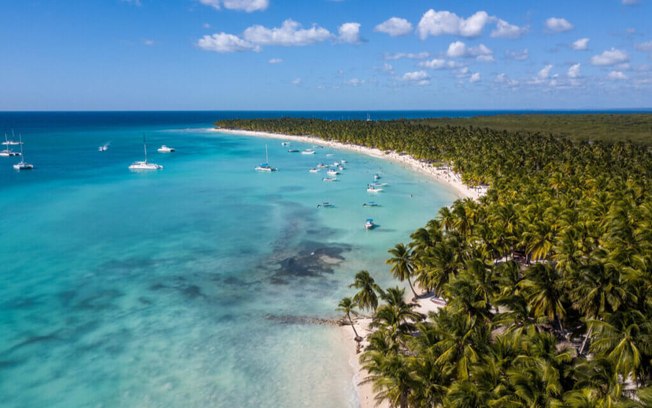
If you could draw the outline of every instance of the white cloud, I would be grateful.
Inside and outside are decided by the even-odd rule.
[[[391,18],[378,25],[377,24],[373,31],[385,33],[393,37],[405,35],[411,32],[413,28],[412,24],[408,20],[401,18],[395,17],[391,17]]]
[[[570,66],[568,70],[567,75],[569,78],[579,78],[581,75],[580,69],[581,71],[581,65],[582,64],[578,63]]]
[[[283,59],[279,58],[271,58],[273,59],[269,59],[268,62],[270,64],[279,64],[283,62]]]
[[[386,54],[385,56],[385,60],[389,60],[410,59],[424,59],[429,57],[431,55],[427,52],[421,52],[419,53],[394,53]]]
[[[432,69],[449,69],[462,68],[463,65],[454,61],[438,58],[430,60],[421,62],[418,64],[420,67]]]
[[[563,18],[551,17],[546,20],[546,26],[550,31],[558,33],[559,32],[564,32],[573,29],[573,25],[567,20]]]
[[[591,58],[591,63],[594,65],[606,66],[615,65],[620,63],[627,62],[629,58],[627,53],[623,51],[613,48],[609,49],[611,50],[607,50],[602,53]]]
[[[608,74],[608,78],[614,80],[625,80],[628,78],[627,77],[623,72],[619,71],[612,71]]]
[[[622,4],[625,5],[634,5],[639,3],[639,0],[622,0]]]
[[[481,78],[480,73],[476,72],[477,73],[474,73],[470,76],[469,81],[471,83],[475,83],[479,81],[480,81]]]
[[[423,71],[416,71],[412,72],[408,72],[403,75],[402,79],[403,81],[415,83],[419,85],[425,85],[429,84],[430,77],[427,72]]]
[[[303,82],[301,78],[295,78],[295,79],[291,81],[292,85],[298,86],[302,85]]]
[[[199,47],[205,50],[218,52],[222,53],[226,53],[238,51],[259,51],[260,47],[257,45],[231,34],[223,33],[216,34],[203,36],[197,43]]]
[[[280,28],[267,28],[260,25],[256,25],[248,28],[244,31],[243,36],[245,40],[257,45],[301,46],[324,41],[332,37],[332,34],[327,30],[318,26],[314,26],[309,29],[302,29],[300,24],[290,19],[284,21]]]
[[[511,79],[504,73],[500,73],[502,74],[498,74],[493,81],[499,84],[503,84],[511,87],[515,87],[519,85],[519,83],[517,80]]]
[[[150,39],[145,39],[144,41],[143,39],[143,44],[147,46],[153,46],[155,45],[155,41]]]
[[[585,50],[588,48],[588,44],[590,40],[589,38],[581,38],[572,43],[571,47],[575,50]]]
[[[347,81],[346,80],[346,84],[354,87],[357,87],[365,84],[365,80],[362,80],[357,78],[353,78]]]
[[[360,43],[360,23],[350,22],[349,23],[345,23],[340,26],[338,30],[339,36],[339,40],[346,43]]]
[[[636,45],[636,49],[643,52],[652,52],[652,41],[648,41],[646,42],[640,43]]]
[[[442,11],[438,12],[430,8],[422,17],[417,26],[417,31],[421,39],[425,39],[429,36],[437,36],[446,34],[455,35],[459,35],[465,37],[474,37],[479,36],[487,23],[492,19],[485,11],[479,11],[466,19],[460,17],[455,14],[448,11]]]
[[[463,57],[471,57],[475,58],[480,61],[494,61],[493,52],[489,48],[482,44],[476,47],[467,47],[463,42],[459,41],[455,41],[449,45],[447,52],[447,56],[452,58]]]
[[[497,19],[496,25],[496,29],[491,32],[491,37],[498,38],[518,38],[527,32],[527,28],[514,25],[510,24],[506,21],[501,19]]]
[[[214,8],[218,10],[222,8],[234,10],[238,10],[247,12],[251,12],[265,10],[269,4],[269,0],[200,0],[200,3]]]
[[[527,60],[529,56],[529,52],[527,48],[522,50],[509,50],[505,51],[505,55],[507,58],[519,61]]]
[[[553,68],[553,65],[549,64],[548,64],[537,73],[537,79],[542,80],[549,78],[551,69]]]
[[[393,73],[394,71],[394,67],[390,64],[388,63],[384,63],[384,65],[382,69],[382,71],[389,73]]]
[[[140,6],[142,5],[141,0],[121,0],[122,2],[130,4],[136,6]]]

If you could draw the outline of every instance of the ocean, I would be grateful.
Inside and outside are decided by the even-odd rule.
[[[221,134],[210,130],[215,119],[235,117],[307,116],[328,119],[386,119],[443,116],[473,116],[470,112],[1,112],[0,128],[11,137],[23,136],[25,160],[34,164],[35,170],[16,172],[11,165],[19,160],[0,156],[0,404],[4,407],[353,407],[357,405],[347,346],[336,328],[320,321],[340,317],[335,309],[340,298],[354,294],[348,286],[357,271],[367,269],[383,286],[394,285],[385,261],[389,247],[409,240],[409,234],[435,216],[439,208],[451,204],[456,197],[452,190],[392,163],[349,152],[316,148],[316,155],[293,154],[277,140]],[[346,159],[346,168],[336,183],[322,183],[323,173],[308,173],[312,166]],[[149,160],[164,166],[163,171],[129,172],[130,162],[143,159],[143,137],[149,148]],[[365,190],[377,172],[387,184],[385,191],[373,197]],[[265,159],[265,150],[278,173],[256,173],[253,168]],[[162,143],[177,149],[173,154],[160,154],[155,151]],[[362,225],[371,216],[379,227],[369,232]],[[292,148],[305,149],[312,145],[292,143]],[[361,206],[373,199],[380,207]],[[97,150],[105,143],[110,147],[104,153]],[[327,201],[334,207],[317,206]]]

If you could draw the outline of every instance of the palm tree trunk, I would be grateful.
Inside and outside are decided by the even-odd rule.
[[[588,330],[586,335],[584,341],[583,341],[579,351],[579,354],[582,355],[585,347],[588,340],[591,336],[592,332],[592,328],[591,326]]]
[[[351,318],[349,313],[347,313],[347,317],[350,323],[355,335],[355,341],[359,343],[360,342],[362,338],[359,335]]]
[[[407,279],[411,290],[414,295],[414,299],[413,300],[418,298],[418,297],[417,293],[416,293],[410,278],[408,275]]]

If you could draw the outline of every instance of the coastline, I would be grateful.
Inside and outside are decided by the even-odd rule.
[[[372,148],[356,145],[320,139],[316,137],[288,135],[265,132],[218,128],[212,128],[214,132],[263,138],[278,139],[324,146],[336,149],[346,150],[378,158],[389,160],[426,176],[438,182],[447,186],[455,191],[458,198],[470,198],[476,200],[486,193],[486,189],[482,188],[472,188],[465,185],[462,181],[460,175],[452,171],[438,169],[429,164],[416,159],[406,154],[402,154],[392,151],[387,153],[376,148]]]
[[[411,156],[392,151],[387,153],[379,149],[325,140],[315,137],[290,135],[256,131],[215,128],[210,131],[235,135],[275,139],[325,146],[331,148],[351,151],[377,158],[388,160],[421,174],[454,190],[458,198],[470,198],[476,200],[486,193],[486,188],[470,188],[461,181],[460,175],[451,171],[438,169],[429,164],[416,159]],[[349,361],[353,374],[352,380],[357,392],[357,400],[359,408],[389,408],[390,404],[386,401],[376,402],[371,382],[363,382],[368,374],[362,367],[359,361],[359,356],[354,339],[355,335],[350,325],[343,325],[338,328],[340,335],[340,341],[350,350]],[[371,318],[362,316],[353,320],[359,334],[365,339],[361,343],[363,350],[367,345],[366,337],[372,331],[369,327]],[[433,302],[431,297],[424,297],[416,300],[417,306],[415,310],[426,315],[432,311],[437,311],[442,305]],[[406,301],[410,301],[411,293],[406,293]]]

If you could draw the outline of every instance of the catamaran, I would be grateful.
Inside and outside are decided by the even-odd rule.
[[[268,157],[268,149],[267,145],[265,145],[266,159],[267,160],[256,167],[255,166],[255,170],[261,172],[273,172],[277,170],[277,169],[270,166],[268,162],[269,162]]]
[[[6,134],[5,135],[5,141],[1,144],[7,146],[14,145],[22,145],[22,141],[8,140]],[[13,129],[12,132],[12,136],[15,137],[13,133]]]
[[[149,163],[147,159],[147,150],[145,137],[143,137],[143,141],[145,161],[136,161],[132,163],[129,167],[130,170],[156,170],[163,169],[164,166],[153,163]]]
[[[12,150],[8,148],[9,144],[8,142],[6,132],[5,135],[5,142],[1,143],[6,146],[7,146],[4,150],[0,151],[0,157],[4,157],[21,156],[21,152],[15,152]]]
[[[20,136],[20,142],[19,142],[21,150],[20,155],[22,157],[20,162],[13,165],[14,169],[19,171],[24,170],[31,170],[35,167],[33,165],[24,161],[23,149],[22,136]]]

